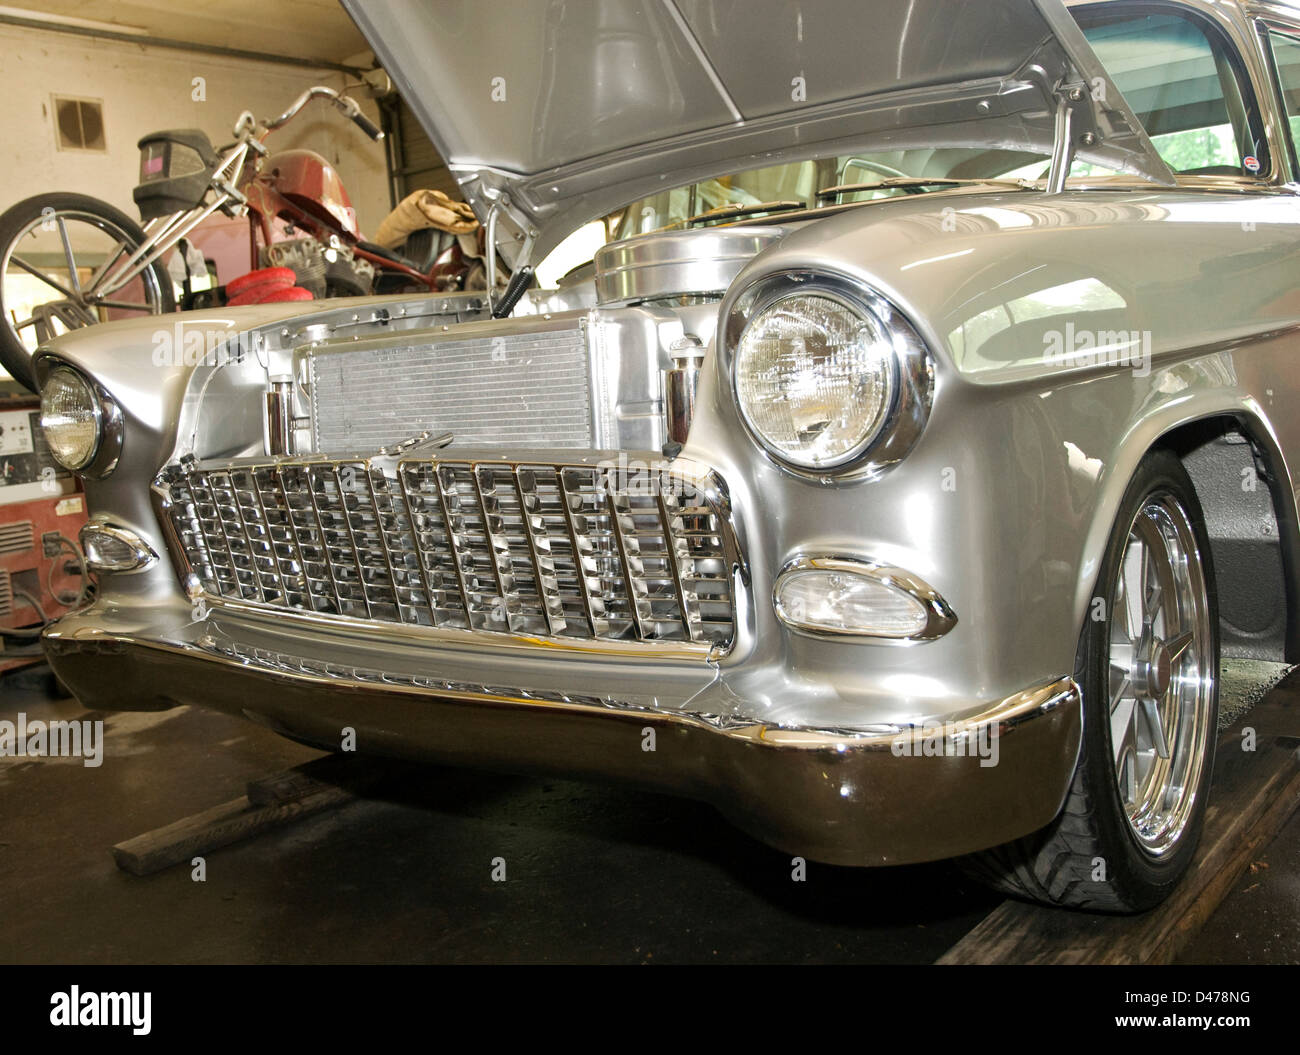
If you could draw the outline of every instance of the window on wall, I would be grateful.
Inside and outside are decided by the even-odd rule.
[[[1300,147],[1300,36],[1292,36],[1275,31],[1270,34],[1274,57],[1278,72],[1284,103],[1289,120],[1294,142]]]
[[[1268,170],[1264,144],[1256,141],[1250,127],[1247,95],[1242,90],[1235,59],[1227,45],[1195,19],[1142,7],[1113,9],[1075,9],[1076,16],[1098,58],[1146,130],[1159,154],[1174,172],[1187,175],[1252,175]]]

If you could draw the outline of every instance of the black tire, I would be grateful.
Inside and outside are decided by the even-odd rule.
[[[4,304],[4,277],[9,264],[11,251],[15,241],[49,210],[59,213],[80,213],[99,218],[118,230],[133,250],[145,240],[145,233],[133,219],[111,205],[88,196],[70,193],[51,193],[28,198],[0,214],[0,362],[12,376],[30,390],[36,391],[30,352],[15,332],[8,305]],[[175,306],[170,278],[160,261],[151,266],[157,286],[159,312],[171,312]]]
[[[1203,823],[1217,734],[1219,642],[1217,601],[1209,541],[1203,514],[1190,480],[1178,459],[1168,451],[1156,450],[1143,461],[1125,493],[1098,577],[1093,597],[1105,598],[1105,620],[1086,618],[1079,642],[1075,677],[1083,692],[1083,737],[1073,782],[1062,811],[1050,826],[1024,839],[962,859],[968,873],[1005,893],[1051,905],[1109,913],[1130,913],[1145,910],[1164,900],[1186,872],[1195,854]],[[1111,732],[1112,688],[1110,658],[1114,619],[1121,618],[1116,603],[1121,561],[1138,518],[1160,496],[1171,496],[1182,508],[1199,552],[1204,599],[1205,635],[1193,654],[1201,671],[1212,670],[1211,688],[1193,705],[1205,724],[1204,743],[1193,753],[1201,759],[1195,778],[1187,780],[1193,796],[1180,831],[1170,846],[1159,853],[1143,846],[1122,800]]]

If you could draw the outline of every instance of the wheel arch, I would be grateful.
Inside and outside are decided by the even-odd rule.
[[[1289,469],[1271,428],[1256,415],[1245,410],[1199,417],[1168,429],[1152,444],[1177,455],[1190,476],[1204,513],[1219,597],[1221,644],[1225,656],[1291,662],[1300,661],[1300,593],[1294,585],[1300,572],[1300,524]]]
[[[1122,498],[1139,465],[1154,450],[1169,449],[1186,468],[1204,513],[1220,600],[1220,628],[1224,656],[1300,663],[1300,590],[1294,585],[1300,578],[1300,524],[1290,470],[1273,429],[1253,401],[1233,402],[1178,416],[1176,420],[1157,414],[1136,426],[1112,452],[1111,464],[1103,479],[1081,559],[1074,612],[1077,625],[1082,625],[1096,592],[1095,574],[1111,533]]]
[[[1291,662],[1300,661],[1300,592],[1293,586],[1300,574],[1300,524],[1289,468],[1273,431],[1262,417],[1247,408],[1213,410],[1175,423],[1166,423],[1126,464],[1100,514],[1098,530],[1102,545],[1112,529],[1116,507],[1136,468],[1151,452],[1165,448],[1177,456],[1188,473],[1204,514],[1220,601],[1220,630],[1224,656]],[[1095,586],[1088,584],[1089,598]]]

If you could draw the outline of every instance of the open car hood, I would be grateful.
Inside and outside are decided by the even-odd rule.
[[[1082,158],[1168,185],[1173,178],[1060,0],[753,0],[388,0],[341,0],[429,135],[481,219],[497,205],[506,257],[532,235],[541,253],[579,224],[656,191],[728,172],[832,153],[939,145],[1050,152],[1058,133],[1067,134]]]

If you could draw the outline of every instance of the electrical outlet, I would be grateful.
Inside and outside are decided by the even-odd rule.
[[[43,554],[44,558],[57,558],[60,550],[60,533],[56,531],[52,532],[44,532],[41,537]]]

